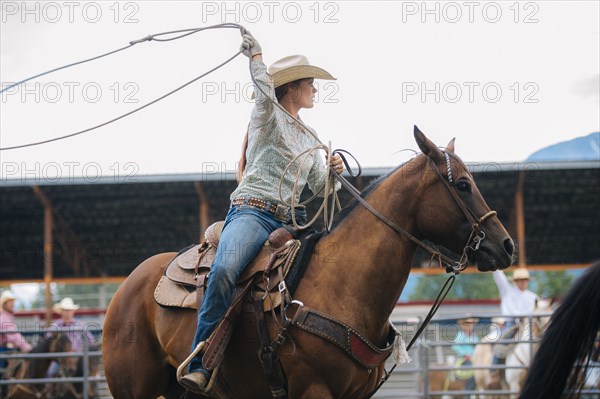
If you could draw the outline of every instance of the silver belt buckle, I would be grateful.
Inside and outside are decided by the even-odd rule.
[[[281,204],[277,204],[274,217],[277,220],[284,222],[287,220],[287,216],[289,209],[290,208]]]

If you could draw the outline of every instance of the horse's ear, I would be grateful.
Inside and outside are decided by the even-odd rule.
[[[434,160],[439,160],[444,158],[442,151],[422,133],[416,125],[414,125],[414,133],[415,139],[419,147],[423,153],[430,158]]]
[[[451,140],[446,147],[446,151],[449,152],[455,152],[455,138],[452,138]]]

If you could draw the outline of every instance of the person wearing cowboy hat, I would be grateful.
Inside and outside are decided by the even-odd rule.
[[[15,298],[11,291],[5,290],[0,295],[0,351],[5,351],[9,349],[16,348],[23,352],[28,352],[33,348],[17,330],[17,324],[14,318],[14,312]]]
[[[68,297],[67,296],[53,306],[53,310],[61,316],[57,321],[53,322],[49,328],[50,332],[54,329],[67,335],[72,344],[72,351],[78,351],[83,348],[84,331],[85,325],[75,318],[75,313],[81,307],[74,302],[72,298]],[[94,341],[94,337],[88,332],[85,332],[86,338],[91,345]]]
[[[17,349],[23,352],[27,352],[31,351],[32,347],[18,331],[18,327],[14,317],[14,312],[15,298],[11,291],[5,290],[0,295],[0,353],[6,352],[12,350]],[[7,375],[4,374],[8,364],[7,359],[0,359],[0,378],[4,379]],[[4,398],[5,390],[4,386],[0,386],[0,396]]]
[[[65,297],[59,302],[54,304],[53,310],[61,316],[58,320],[52,323],[48,328],[48,337],[55,333],[65,334],[71,343],[71,352],[77,352],[83,350],[83,340],[87,339],[90,345],[95,342],[94,338],[89,332],[85,331],[85,325],[75,318],[75,313],[81,307],[69,297]],[[52,361],[47,372],[48,377],[54,377],[58,375],[58,363]]]
[[[501,314],[506,320],[505,330],[514,325],[515,317],[523,316],[532,314],[539,299],[538,295],[528,289],[530,278],[528,270],[522,267],[518,267],[512,275],[513,285],[506,276],[503,271],[498,270],[493,273],[493,277],[499,291],[501,302],[500,306]]]
[[[517,320],[519,317],[533,314],[536,304],[539,299],[538,295],[528,289],[530,277],[528,270],[523,267],[517,267],[513,273],[512,277],[513,285],[503,271],[498,270],[493,273],[493,277],[499,291],[501,301],[500,308],[502,316],[506,321],[501,331],[501,340],[505,340],[513,338],[518,330],[517,325]],[[508,344],[496,344],[494,347],[493,365],[503,364],[509,349]],[[500,370],[496,370],[491,373],[501,375]]]
[[[210,277],[198,315],[197,327],[191,351],[207,340],[230,306],[236,280],[245,267],[257,254],[273,230],[292,223],[291,210],[286,204],[290,204],[294,195],[298,198],[306,184],[312,192],[322,196],[328,170],[322,159],[314,152],[287,170],[288,165],[294,158],[317,145],[316,133],[312,128],[304,129],[295,119],[300,120],[299,110],[313,108],[316,89],[314,85],[314,79],[336,80],[330,73],[314,65],[303,55],[291,55],[274,62],[268,69],[263,62],[261,46],[250,33],[242,29],[243,41],[240,49],[250,60],[250,66],[255,85],[254,89],[255,101],[243,146],[242,156],[238,169],[238,186],[230,195],[231,206],[226,217],[215,259],[212,265]],[[202,393],[212,375],[202,365],[202,350],[189,364],[189,373],[181,378],[180,383],[189,390],[196,393]],[[332,156],[331,165],[338,174],[343,172],[342,159],[338,156]],[[306,210],[297,207],[294,211],[297,223],[306,224]],[[340,189],[340,184],[336,183],[335,190]]]

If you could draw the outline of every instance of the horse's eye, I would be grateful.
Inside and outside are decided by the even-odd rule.
[[[456,186],[459,191],[468,192],[472,191],[471,190],[470,184],[466,181],[462,180],[457,182]]]

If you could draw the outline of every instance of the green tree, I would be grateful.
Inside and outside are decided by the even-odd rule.
[[[532,279],[535,281],[535,291],[540,297],[549,298],[554,298],[563,296],[570,286],[574,279],[573,275],[566,271],[548,271],[546,272],[536,272]]]
[[[499,294],[498,289],[494,281],[491,273],[475,273],[471,274],[462,274],[457,276],[454,284],[446,299],[499,299]],[[559,297],[565,294],[575,277],[570,271],[535,271],[531,273],[532,277],[529,289],[544,298]],[[434,300],[448,277],[447,275],[421,275],[415,288],[408,300]]]
[[[498,291],[492,277],[491,273],[474,273],[472,274],[462,274],[457,276],[452,288],[446,297],[448,299],[493,299],[498,298]],[[419,280],[412,294],[409,296],[409,300],[434,300],[437,296],[449,275],[422,275]]]

